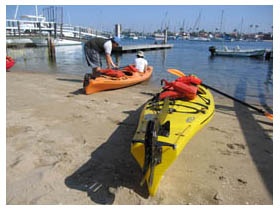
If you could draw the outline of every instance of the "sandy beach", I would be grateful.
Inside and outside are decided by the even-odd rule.
[[[156,196],[149,198],[146,186],[140,186],[141,171],[130,153],[130,143],[137,125],[142,106],[158,89],[144,83],[127,88],[111,91],[107,91],[91,95],[85,95],[82,91],[82,77],[73,75],[61,75],[19,72],[11,71],[6,74],[6,105],[7,109],[6,118],[6,155],[7,159],[6,168],[6,205],[23,204],[32,205],[36,204],[91,205],[100,204],[157,205],[174,204],[183,205],[214,204],[269,205],[273,204],[273,132],[272,121],[261,114],[222,96],[213,93],[216,105],[216,111],[212,121],[193,137],[174,164],[169,168],[162,179]]]

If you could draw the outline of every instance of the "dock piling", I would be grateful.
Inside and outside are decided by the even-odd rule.
[[[21,22],[17,21],[18,31],[19,38],[21,38],[21,32],[20,29],[21,31],[20,27],[20,23]]]
[[[53,61],[54,61],[56,60],[55,49],[54,41],[52,37],[48,36],[48,41],[47,39],[48,43],[48,49],[49,59]]]

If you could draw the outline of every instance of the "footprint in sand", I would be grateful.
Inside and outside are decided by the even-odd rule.
[[[246,155],[245,150],[245,145],[237,143],[228,143],[227,145],[226,143],[227,149],[223,150],[222,149],[218,149],[218,151],[221,153],[219,154],[226,155],[233,155],[231,154],[240,155]]]

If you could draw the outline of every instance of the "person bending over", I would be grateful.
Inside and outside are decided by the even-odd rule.
[[[120,42],[120,38],[116,37],[110,38],[112,39],[107,39],[96,37],[95,37],[85,43],[84,48],[85,57],[88,65],[92,68],[92,78],[94,79],[99,76],[100,76],[100,72],[102,65],[101,58],[101,54],[105,53],[105,55],[107,66],[108,69],[115,68],[117,68],[117,64],[116,66],[113,61],[111,56],[112,48],[114,47],[118,47]]]

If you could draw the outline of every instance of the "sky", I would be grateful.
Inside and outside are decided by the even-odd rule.
[[[184,26],[185,30],[191,28],[196,24],[199,29],[203,29],[207,31],[215,31],[216,28],[220,28],[222,20],[222,32],[231,32],[235,29],[245,32],[271,32],[273,24],[273,5],[184,5],[114,5],[56,5],[56,7],[63,7],[64,23],[69,23],[76,26],[84,26],[93,28],[99,30],[113,31],[115,24],[121,24],[123,29],[130,29],[134,31],[145,32],[151,32],[169,25],[169,31],[178,31],[180,27]],[[18,14],[18,18],[22,15],[35,15],[35,5],[19,5]],[[13,19],[16,11],[16,5],[6,5],[6,19]],[[44,8],[50,7],[47,5],[38,5],[38,13],[41,14]],[[254,25],[253,29],[249,25]],[[223,19],[222,17],[223,10]]]

